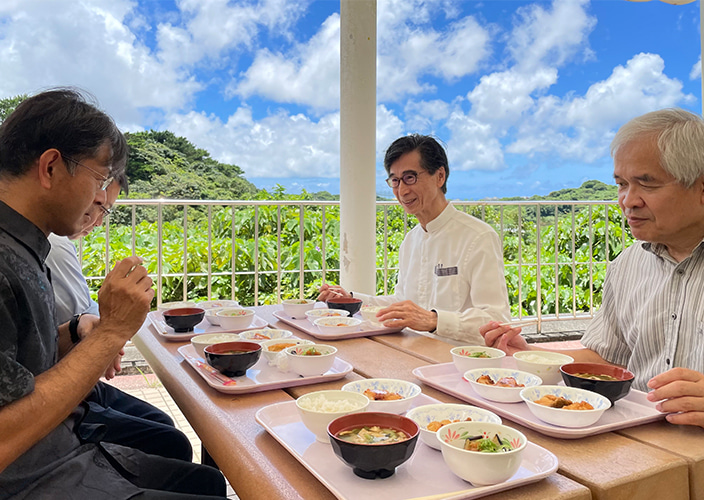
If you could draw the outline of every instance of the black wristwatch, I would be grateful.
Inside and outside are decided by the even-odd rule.
[[[72,317],[69,323],[68,327],[70,335],[70,339],[73,344],[77,344],[81,340],[78,334],[78,326],[80,319],[84,314],[77,314]]]

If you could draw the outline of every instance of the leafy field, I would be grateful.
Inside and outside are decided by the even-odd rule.
[[[161,301],[234,297],[244,305],[271,304],[290,297],[313,297],[324,280],[337,284],[339,277],[339,205],[297,200],[295,196],[288,195],[276,204],[251,202],[230,206],[214,205],[163,205],[160,216],[157,207],[140,205],[118,206],[108,230],[110,265],[133,252],[144,258],[149,271],[162,289]],[[485,220],[503,237],[506,279],[513,316],[534,316],[540,310],[543,315],[588,312],[599,305],[607,264],[634,240],[623,228],[620,212],[616,204],[586,205],[554,205],[506,204],[458,204],[458,208]],[[377,207],[377,293],[392,293],[396,280],[399,247],[406,232],[416,224],[415,218],[405,218],[401,207],[383,203]],[[106,230],[98,229],[83,240],[81,247],[84,272],[96,292],[105,272]],[[162,221],[160,240],[158,225],[159,216]]]

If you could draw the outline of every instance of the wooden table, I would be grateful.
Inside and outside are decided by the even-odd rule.
[[[460,402],[453,397],[421,383],[411,374],[415,367],[451,361],[450,344],[406,331],[382,336],[333,341],[340,357],[354,366],[354,371],[344,379],[320,384],[242,395],[222,394],[210,388],[176,351],[183,343],[164,342],[146,323],[133,340],[191,424],[210,454],[243,500],[290,498],[317,499],[334,498],[332,494],[257,423],[253,417],[259,408],[276,402],[289,401],[307,392],[329,388],[338,388],[353,379],[375,377],[398,378],[414,381],[421,384],[424,394],[446,402]],[[542,435],[505,419],[508,424],[524,432],[531,441],[551,451],[558,457],[560,464],[558,472],[539,482],[485,497],[491,500],[525,499],[530,500],[616,500],[681,499],[704,500],[704,430],[678,427],[662,422],[576,440],[562,440]],[[276,327],[292,329],[272,316],[279,306],[256,307],[257,314]],[[296,336],[316,340],[303,332],[295,331]]]

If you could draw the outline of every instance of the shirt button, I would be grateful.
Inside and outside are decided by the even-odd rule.
[[[684,274],[684,270],[680,269],[678,269],[677,272],[678,275],[682,275]]]
[[[677,314],[673,313],[671,316],[672,319],[675,320],[677,319]]]
[[[666,359],[666,364],[669,365],[670,365],[670,361],[671,362],[669,358]]]

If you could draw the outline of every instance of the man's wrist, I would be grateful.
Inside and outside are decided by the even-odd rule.
[[[429,310],[434,314],[435,320],[435,326],[432,330],[428,331],[431,333],[435,333],[437,329],[438,314],[436,310],[434,309]]]
[[[77,314],[72,317],[69,323],[68,328],[71,342],[75,345],[81,340],[78,334],[78,326],[81,318],[84,314]]]

